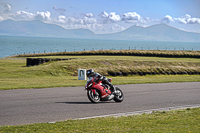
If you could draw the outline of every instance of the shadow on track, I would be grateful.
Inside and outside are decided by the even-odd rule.
[[[90,102],[56,102],[54,103],[58,103],[71,104],[93,104]]]
[[[94,104],[96,103],[88,102],[56,102],[54,103],[58,103],[71,104]],[[116,103],[114,102],[100,102],[96,104],[101,104],[104,103],[102,104],[107,103]]]

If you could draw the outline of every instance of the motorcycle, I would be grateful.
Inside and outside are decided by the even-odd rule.
[[[102,84],[102,81],[97,81],[96,83],[96,81],[92,76],[91,78],[87,80],[87,82],[85,86],[85,90],[87,90],[87,95],[89,100],[93,103],[97,103],[101,101],[109,101],[114,100],[116,102],[122,102],[124,98],[123,92],[122,92],[120,88],[116,87],[115,88],[115,93],[112,93],[108,85],[106,85]],[[113,79],[108,79],[109,82],[113,81],[111,80]]]

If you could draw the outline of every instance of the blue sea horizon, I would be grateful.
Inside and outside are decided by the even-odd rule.
[[[150,41],[144,41],[122,40],[111,40],[89,39],[79,39],[61,38],[39,37],[22,37],[4,36],[0,36],[0,58],[16,55],[22,54],[45,53],[61,52],[68,51],[77,51],[104,50],[127,50],[131,49],[144,50],[183,50],[196,51],[200,51],[200,42],[172,42]]]

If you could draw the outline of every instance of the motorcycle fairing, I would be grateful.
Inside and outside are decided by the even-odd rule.
[[[111,93],[111,91],[110,90],[105,87],[107,86],[97,84],[93,84],[92,88],[95,88],[94,91],[95,89],[99,90],[101,97],[102,102],[103,101],[108,99],[108,98]],[[92,92],[95,94],[95,91]],[[93,90],[94,89],[92,89],[92,90]]]
[[[88,78],[87,83],[85,86],[85,89],[91,89],[91,90],[95,96],[97,90],[100,95],[100,100],[103,101],[107,101],[110,96],[111,92],[108,88],[108,87],[105,86],[107,85],[102,84],[102,81],[96,81],[95,83],[94,78]],[[112,79],[111,80],[109,79],[111,83]]]

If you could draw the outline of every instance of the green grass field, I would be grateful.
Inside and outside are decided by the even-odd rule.
[[[103,75],[113,78],[113,84],[126,84],[149,83],[177,82],[200,82],[200,75],[169,75],[165,74],[159,75],[152,75],[140,76],[136,75],[120,76],[115,77],[109,76],[109,72],[142,72],[174,72],[185,71],[194,72],[192,71],[200,72],[200,59],[194,58],[172,58],[150,57],[126,56],[55,56],[41,57],[39,58],[77,58],[72,60],[62,61],[56,61],[50,62],[36,66],[26,67],[26,58],[12,58],[0,59],[0,89],[20,89],[35,88],[56,87],[79,86],[84,86],[87,81],[79,81],[77,75],[78,71],[77,70],[81,68],[84,69],[88,69],[93,68],[97,72]]]
[[[109,133],[113,132],[124,133],[128,133],[137,132],[141,133],[152,132],[166,133],[170,132],[177,133],[198,133],[200,130],[200,108],[194,108],[192,109],[188,108],[188,109],[172,111],[166,112],[167,111],[158,112],[154,112],[151,114],[146,114],[130,116],[124,117],[126,116],[118,117],[119,118],[113,117],[95,118],[91,119],[79,120],[69,120],[61,122],[51,123],[42,123],[26,125],[18,126],[0,126],[0,133],[52,133],[95,133],[103,133],[101,132]]]
[[[84,86],[87,81],[78,80],[77,73],[79,68],[88,69],[92,68],[103,75],[109,75],[109,72],[158,72],[163,74],[141,76],[137,75],[119,76],[114,77],[108,76],[109,78],[113,78],[113,85],[122,84],[132,84],[155,83],[182,82],[200,82],[200,75],[190,75],[186,74],[182,75],[168,75],[164,72],[178,72],[182,71],[193,72],[200,72],[200,59],[196,58],[176,58],[129,56],[82,56],[69,56],[64,55],[60,56],[40,56],[40,58],[76,58],[76,59],[65,61],[55,61],[46,63],[36,66],[26,67],[26,58],[12,58],[0,59],[0,90],[15,89],[43,88],[50,87]],[[18,126],[0,126],[0,133],[7,133],[12,132],[21,133],[32,132],[45,133],[54,132],[52,133],[63,132],[128,132],[181,132],[179,133],[188,132],[200,132],[200,107],[195,109],[190,109],[166,112],[155,112],[151,114],[145,114],[133,116],[115,118],[115,117],[98,118],[94,119],[80,120],[70,120],[62,122],[50,123],[42,123]]]

